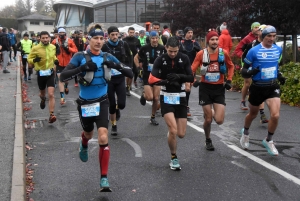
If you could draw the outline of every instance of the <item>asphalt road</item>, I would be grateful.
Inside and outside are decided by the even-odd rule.
[[[240,133],[246,113],[239,109],[240,93],[236,92],[226,92],[226,115],[224,124],[219,126],[214,123],[212,127],[212,140],[216,149],[212,152],[206,151],[204,147],[205,138],[202,130],[203,119],[202,110],[198,103],[198,89],[193,88],[190,99],[190,104],[192,116],[189,120],[185,139],[178,140],[178,149],[177,154],[182,167],[182,171],[173,171],[169,169],[170,154],[167,142],[167,128],[162,117],[157,112],[157,120],[161,123],[157,127],[149,124],[151,105],[141,106],[138,97],[142,89],[133,89],[133,95],[127,98],[126,108],[121,113],[121,118],[118,122],[118,129],[119,133],[117,137],[109,136],[109,144],[111,148],[110,164],[108,177],[113,193],[99,193],[99,169],[97,135],[89,143],[89,161],[85,163],[81,162],[78,156],[79,138],[82,129],[79,121],[75,103],[80,88],[73,88],[74,80],[69,83],[70,93],[66,97],[67,102],[66,106],[59,106],[59,93],[56,89],[56,112],[58,119],[53,125],[49,125],[47,120],[49,114],[47,108],[43,111],[39,107],[38,89],[35,76],[28,84],[29,88],[28,93],[31,100],[32,109],[26,113],[27,120],[36,120],[30,126],[35,128],[26,129],[26,140],[33,149],[27,152],[28,162],[34,170],[33,178],[35,190],[31,193],[30,197],[39,201],[51,201],[55,200],[70,201],[94,200],[101,201],[135,201],[170,200],[174,201],[219,200],[300,200],[300,138],[299,129],[300,109],[282,104],[279,125],[274,138],[280,156],[274,157],[269,155],[261,143],[267,133],[267,125],[260,125],[258,117],[253,123],[250,129],[250,147],[248,151],[242,150],[239,144]]]

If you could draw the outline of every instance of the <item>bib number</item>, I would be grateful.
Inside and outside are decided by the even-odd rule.
[[[179,93],[165,93],[164,96],[164,103],[169,104],[179,105],[180,103],[180,98]]]
[[[114,69],[111,69],[111,76],[120,75],[121,74],[118,70]]]
[[[148,71],[151,72],[153,68],[153,64],[148,64]]]
[[[28,54],[24,54],[23,57],[24,58],[28,58]]]
[[[50,76],[52,73],[50,69],[46,70],[40,70],[39,72],[40,76]]]
[[[261,71],[261,79],[264,80],[268,79],[272,79],[276,78],[276,67],[270,67],[268,68],[262,68]]]
[[[82,105],[81,108],[83,118],[84,117],[90,117],[99,116],[100,112],[100,103],[99,102],[95,103],[86,105]]]
[[[206,73],[205,78],[206,81],[209,82],[215,82],[219,81],[220,77],[220,73]]]

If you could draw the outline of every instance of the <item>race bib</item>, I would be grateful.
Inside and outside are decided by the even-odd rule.
[[[151,72],[153,68],[153,64],[148,64],[148,71],[150,71]]]
[[[168,104],[172,104],[176,105],[180,104],[180,97],[179,93],[165,93],[164,96],[164,103]]]
[[[23,57],[24,58],[28,58],[28,54],[24,54]]]
[[[220,73],[219,72],[217,73],[206,73],[205,77],[205,81],[210,82],[215,82],[219,81],[220,77]]]
[[[119,71],[115,69],[111,69],[111,76],[120,75],[122,73],[120,72]]]
[[[100,110],[100,103],[99,102],[95,103],[86,105],[83,105],[81,106],[82,114],[83,117],[90,117],[99,116]]]
[[[261,71],[261,79],[264,80],[268,79],[272,79],[276,78],[277,74],[276,76],[277,71],[276,73],[276,67],[270,67],[268,68],[262,68]]]
[[[49,70],[40,70],[39,73],[40,76],[50,76],[52,73],[51,69],[47,69]]]

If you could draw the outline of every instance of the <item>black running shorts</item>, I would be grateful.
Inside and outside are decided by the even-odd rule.
[[[251,83],[249,90],[249,98],[248,100],[250,104],[254,106],[258,106],[266,100],[270,98],[276,98],[276,97],[280,98],[280,88],[279,84],[275,84],[271,86],[266,86],[260,87],[262,86],[256,86],[252,84]]]
[[[94,130],[94,123],[96,123],[97,129],[97,130],[101,127],[108,128],[109,118],[108,107],[109,109],[109,102],[106,94],[105,96],[93,101],[87,101],[80,98],[78,98],[76,102],[77,102],[78,106],[77,107],[79,113],[79,117],[82,127],[85,132],[90,132]],[[95,102],[100,102],[100,112],[98,116],[90,117],[83,117],[82,114],[81,108],[81,104],[85,105],[88,104],[97,103]]]
[[[65,68],[65,67],[60,66],[56,66],[56,73],[58,73],[58,74],[62,72]]]
[[[166,114],[171,112],[174,113],[175,118],[187,118],[187,106],[185,105],[177,105],[167,104],[162,101],[160,102],[161,104],[161,112],[163,117],[165,113]]]
[[[200,83],[199,88],[199,105],[203,106],[208,105],[215,103],[219,104],[226,105],[225,100],[225,86],[224,88],[223,84],[214,84]]]
[[[144,70],[143,75],[143,84],[145,85],[149,85],[148,81],[150,74],[150,72],[148,71],[145,72]]]
[[[45,90],[46,87],[55,87],[55,75],[54,71],[50,76],[40,76],[39,71],[37,71],[37,79],[38,85],[40,90]]]

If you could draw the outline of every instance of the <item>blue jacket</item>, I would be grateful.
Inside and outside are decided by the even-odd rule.
[[[10,41],[11,46],[15,45],[17,43],[15,34],[13,33],[8,33]]]

